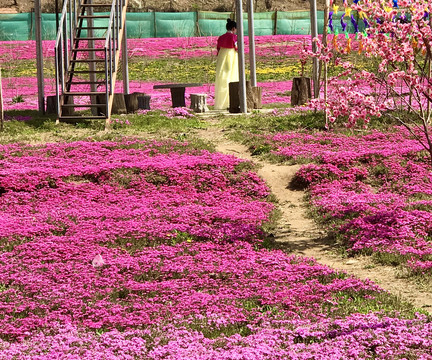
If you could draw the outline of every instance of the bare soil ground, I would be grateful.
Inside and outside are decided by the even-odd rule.
[[[366,257],[345,258],[334,252],[334,248],[326,240],[324,232],[318,228],[314,221],[307,216],[307,208],[304,200],[305,192],[291,190],[287,187],[296,172],[300,167],[300,165],[293,166],[272,164],[252,157],[244,145],[228,140],[221,129],[215,127],[204,131],[200,131],[197,135],[202,138],[213,142],[216,146],[217,151],[253,161],[259,168],[258,173],[267,183],[278,200],[280,210],[282,215],[275,233],[275,240],[283,244],[291,253],[307,257],[313,257],[321,263],[336,269],[342,270],[361,279],[370,279],[386,290],[412,303],[418,308],[422,308],[432,314],[432,294],[423,289],[421,284],[416,284],[414,280],[400,276],[395,271],[394,267],[378,265],[372,262],[370,258]]]
[[[202,10],[200,11],[225,11],[230,12],[234,10],[235,2],[231,0],[165,0],[129,0],[130,11],[161,11],[166,12],[170,11],[175,12]],[[282,11],[309,10],[309,0],[257,0],[255,3],[256,11],[260,12],[277,10]],[[8,12],[12,9],[17,12],[30,12],[34,5],[34,0],[0,0],[0,7],[4,12]],[[55,4],[55,0],[41,0],[41,4],[43,12],[54,12]],[[94,0],[95,3],[102,3],[110,4],[112,0]],[[324,0],[318,0],[318,4],[322,7]],[[62,0],[58,0],[59,6],[64,2]],[[246,5],[245,0],[243,0],[245,7]]]

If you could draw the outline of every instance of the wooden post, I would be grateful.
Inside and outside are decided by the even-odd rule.
[[[256,66],[255,45],[254,22],[254,5],[253,0],[248,0],[248,23],[249,45],[249,51],[250,73],[250,78],[251,84],[254,88],[257,85],[256,80]]]
[[[316,43],[312,40],[318,36],[317,19],[317,9],[316,0],[310,0],[310,7],[311,27],[312,49],[313,52],[316,52],[317,48]],[[319,98],[319,91],[320,87],[319,82],[319,61],[315,56],[313,59],[313,75],[312,73],[313,80],[314,98]]]
[[[245,65],[244,40],[243,23],[243,17],[242,0],[236,0],[236,15],[238,42],[237,40],[238,46],[238,50],[239,72],[239,86],[240,108],[240,112],[247,113],[246,94],[246,88]]]
[[[41,4],[41,0],[34,0],[35,14],[35,28],[36,50],[36,61],[37,73],[38,95],[38,107],[41,114],[45,114],[45,110],[44,97],[45,99],[44,90],[44,76],[43,61],[42,38],[42,30]]]

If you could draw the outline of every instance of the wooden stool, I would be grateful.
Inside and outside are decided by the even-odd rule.
[[[152,96],[143,94],[143,95],[137,97],[138,105],[138,109],[150,110],[150,103],[151,97]]]
[[[209,110],[207,106],[206,101],[207,95],[205,94],[190,94],[191,104],[190,108],[194,111],[198,113],[202,113],[210,111]]]

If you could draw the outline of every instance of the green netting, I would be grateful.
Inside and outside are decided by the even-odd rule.
[[[227,12],[204,12],[198,11],[198,34],[201,36],[218,36],[226,32],[226,23],[228,18],[234,19],[233,13]]]
[[[277,13],[276,30],[276,34],[310,34],[310,13],[306,11],[290,12],[286,12],[278,11]]]
[[[196,36],[197,13],[195,12],[169,13],[155,12],[155,37],[189,37]]]
[[[152,13],[127,13],[126,22],[127,20],[127,38],[150,38],[155,37],[155,13],[151,12]]]
[[[253,17],[254,21],[254,31],[256,36],[265,35],[273,35],[275,27],[274,23],[276,12],[265,12],[263,13],[254,13]],[[242,16],[244,16],[243,27],[244,25],[244,34],[248,36],[248,14],[246,13]]]
[[[32,24],[32,18],[30,13],[24,13],[20,14],[0,14],[0,40],[4,41],[21,40],[29,40],[31,32]]]
[[[42,38],[45,40],[55,39],[57,31],[56,26],[56,15],[54,14],[43,14],[42,23]],[[32,39],[35,39],[35,35],[34,26],[33,26],[33,30],[31,34],[30,35]],[[34,14],[29,14],[34,16],[33,17],[33,25],[34,23],[35,19]]]
[[[229,12],[210,12],[200,11],[198,12],[168,13],[157,12],[141,13],[127,13],[127,20],[128,38],[169,37],[215,36],[223,34],[226,30],[226,19],[235,17]],[[310,11],[284,12],[276,12],[254,13],[254,26],[256,35],[289,34],[310,34]],[[34,39],[35,18],[33,13],[24,13],[20,14],[0,14],[0,41]],[[42,14],[42,39],[54,39],[56,34],[56,19],[55,14]],[[339,33],[343,33],[340,21],[343,12],[339,11],[333,18],[334,30]],[[317,12],[318,32],[323,33],[323,11]],[[353,16],[358,25],[359,31],[364,31],[364,23],[359,17],[357,12],[352,11]],[[344,20],[347,24],[347,31],[353,34],[354,28],[350,18],[344,16]],[[109,19],[94,19],[95,26],[107,26]],[[244,27],[245,35],[248,35],[247,13],[244,13]],[[95,37],[104,37],[107,33],[103,30],[95,30]],[[84,30],[81,36],[88,36]],[[100,15],[109,13],[97,13]]]

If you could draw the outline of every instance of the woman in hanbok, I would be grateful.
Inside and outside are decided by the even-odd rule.
[[[215,93],[215,98],[214,109],[227,109],[229,106],[229,82],[239,82],[238,64],[237,43],[236,27],[237,28],[236,22],[228,18],[226,26],[227,32],[219,37],[217,41],[217,50],[218,54],[217,57],[216,70]]]

